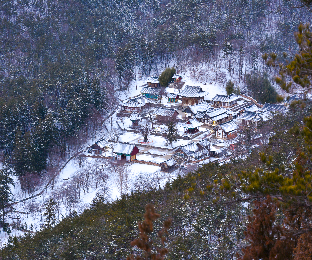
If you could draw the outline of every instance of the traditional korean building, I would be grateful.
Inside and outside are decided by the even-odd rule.
[[[117,160],[127,159],[125,160],[129,162],[136,160],[136,155],[139,151],[139,149],[134,144],[122,143],[117,143],[114,148],[113,152],[117,155]]]
[[[168,93],[167,96],[168,98],[168,102],[177,103],[179,99],[179,95],[172,93]]]
[[[144,96],[149,99],[159,100],[158,99],[160,98],[160,94],[161,90],[160,88],[148,87],[144,87],[143,89],[142,87],[141,94]]]
[[[187,118],[192,118],[192,117],[194,114],[192,110],[188,107],[187,107],[181,111],[184,113],[184,117]]]
[[[136,97],[138,98],[133,98],[125,100],[122,105],[122,111],[129,112],[141,112],[146,103],[144,99],[145,98],[140,97]]]
[[[237,100],[240,99],[240,96],[232,94],[228,96],[226,95],[218,95],[218,94],[212,99],[212,103],[213,107],[218,108],[229,108],[237,104]]]
[[[157,88],[161,87],[160,86],[160,83],[157,77],[151,77],[147,82],[148,87]]]
[[[105,147],[101,147],[98,143],[93,144],[90,148],[89,146],[88,152],[93,154],[98,155],[102,154],[105,149],[103,148]]]
[[[178,75],[175,74],[172,78],[174,82],[181,82],[182,80],[182,76]]]
[[[236,137],[237,135],[238,125],[233,121],[231,121],[224,124],[219,125],[214,128],[215,134],[216,137],[218,138],[227,139],[231,139]]]
[[[205,99],[204,98],[204,97],[206,93],[203,91],[201,87],[197,86],[185,86],[185,88],[181,91],[179,95],[182,99],[182,105],[184,105],[184,106],[197,104]]]
[[[241,115],[241,116],[237,118],[237,123],[238,123],[240,127],[252,127],[256,129],[259,122],[262,121],[261,117],[255,112],[246,111],[246,112]]]
[[[160,166],[162,171],[169,172],[175,169],[175,168],[177,164],[177,162],[172,158],[166,161],[161,163]]]
[[[283,105],[277,104],[270,104],[266,103],[259,111],[258,115],[262,118],[263,121],[268,121],[266,120],[272,119],[273,115],[276,114],[283,114],[287,112],[287,108]]]
[[[235,105],[230,108],[231,113],[233,118],[234,119],[238,117],[243,114],[246,110],[247,109],[253,106],[252,102],[248,101],[241,101],[243,102],[239,102]]]
[[[130,119],[132,123],[132,128],[135,128],[139,126],[139,121],[143,118],[137,113],[132,113],[130,117]]]
[[[199,126],[200,126],[203,124],[199,122],[195,119],[191,119],[189,120],[185,123],[185,132],[191,134],[193,134],[199,131]]]
[[[157,121],[162,122],[164,122],[175,121],[178,114],[179,114],[176,110],[163,107],[160,107],[154,111],[154,115],[156,116]]]
[[[232,116],[230,112],[226,109],[222,108],[213,108],[206,112],[205,117],[204,115],[204,120],[206,124],[210,124],[214,126],[217,125],[225,123],[231,120],[232,120]]]

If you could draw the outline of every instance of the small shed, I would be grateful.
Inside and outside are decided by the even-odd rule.
[[[160,164],[161,170],[166,172],[170,172],[170,171],[174,170],[175,166],[176,168],[177,162],[172,158]]]
[[[203,124],[199,122],[195,119],[191,119],[189,120],[185,123],[185,128],[186,128],[185,132],[188,133],[193,134],[199,131],[198,127],[202,125]]]
[[[220,157],[222,155],[223,151],[221,148],[215,146],[211,146],[210,149],[209,153],[211,157]]]
[[[148,79],[147,84],[149,87],[158,88],[160,87],[160,83],[158,78],[156,77],[152,77]]]
[[[132,127],[135,128],[139,126],[139,121],[143,118],[137,113],[132,113],[130,117],[130,119],[132,123]]]
[[[99,155],[100,153],[101,155],[104,150],[104,148],[99,146],[96,142],[95,144],[94,144],[89,148],[88,152],[94,154]]]
[[[167,94],[168,100],[168,102],[177,103],[179,99],[179,95],[178,95],[174,93],[169,93]]]
[[[117,156],[117,160],[127,159],[125,160],[129,162],[136,160],[136,155],[139,151],[139,150],[136,145],[132,144],[124,143],[117,143],[113,151]]]
[[[188,107],[187,107],[181,111],[183,112],[185,117],[187,118],[191,118],[194,114],[192,110]]]

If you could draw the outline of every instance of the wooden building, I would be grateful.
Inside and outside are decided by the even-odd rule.
[[[232,139],[236,137],[237,135],[238,125],[233,121],[231,121],[224,124],[219,125],[214,128],[216,138],[227,139]]]
[[[201,87],[197,86],[185,86],[185,87],[181,92],[179,95],[182,99],[182,105],[186,106],[189,105],[194,105],[204,100],[204,97],[206,93],[203,91]]]
[[[132,144],[124,143],[117,143],[113,151],[117,156],[117,160],[127,159],[125,160],[129,162],[136,160],[136,155],[139,151],[139,150],[136,145]]]

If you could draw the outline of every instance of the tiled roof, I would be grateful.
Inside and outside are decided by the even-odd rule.
[[[149,78],[148,78],[147,82],[150,83],[148,82],[153,83],[157,83],[158,84],[159,83],[159,79],[156,77],[151,77]]]
[[[140,120],[142,117],[137,113],[132,113],[130,117],[130,120]]]
[[[270,104],[266,103],[262,108],[260,111],[263,112],[278,112],[283,113],[287,111],[286,107],[284,105],[276,104]]]
[[[155,116],[156,115],[161,116],[165,116],[172,117],[176,111],[174,109],[170,109],[162,107],[159,108],[154,111]]]
[[[237,119],[242,120],[252,120],[258,115],[254,112],[251,112],[247,111],[245,112]]]
[[[216,116],[212,117],[211,116],[211,120],[216,121],[218,121],[228,117],[229,115],[227,112],[226,113],[220,114]]]
[[[206,154],[208,154],[209,151],[199,143],[196,143],[194,142],[187,145],[181,147],[181,149],[186,155],[191,156],[195,158],[198,158]]]
[[[165,164],[166,162],[167,166],[171,167],[172,166],[173,166],[177,164],[175,160],[172,158],[164,162]]]
[[[207,113],[207,116],[211,118],[222,114],[227,113],[227,110],[223,108],[216,108],[211,110],[209,110],[211,111]]]
[[[195,115],[198,112],[211,111],[211,109],[213,109],[210,104],[206,103],[208,102],[202,102],[204,103],[200,103],[195,105],[190,106],[190,108]]]
[[[212,100],[213,101],[226,102],[230,102],[236,100],[240,98],[240,96],[232,94],[228,96],[226,95],[221,95],[217,94]]]
[[[238,125],[233,121],[232,121],[219,125],[223,130],[225,133],[229,133],[237,129],[238,129]]]
[[[115,153],[130,154],[133,150],[135,146],[134,144],[121,143],[117,143],[114,148],[113,152]]]
[[[205,96],[205,92],[203,91],[201,87],[197,86],[189,86],[187,85],[181,92],[179,95],[183,97],[203,97]]]
[[[167,93],[167,97],[170,98],[177,98],[178,96],[178,94],[172,93]]]
[[[145,105],[145,100],[142,98],[134,98],[132,99],[128,99],[123,102],[123,106],[132,107],[141,107]]]
[[[181,111],[185,113],[189,113],[193,114],[192,110],[188,107],[187,107]]]
[[[231,111],[235,112],[239,111],[244,110],[247,108],[251,107],[253,104],[250,102],[243,102],[242,104],[238,104],[233,106],[233,107],[230,108]]]
[[[144,94],[150,94],[159,95],[159,94],[161,90],[159,88],[145,87],[143,89],[142,87],[141,93]]]
[[[195,119],[190,119],[186,124],[185,122],[185,126],[188,128],[196,128],[202,125],[203,124],[199,122]]]

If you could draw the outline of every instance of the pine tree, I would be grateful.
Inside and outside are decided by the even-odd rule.
[[[226,89],[227,95],[232,95],[230,94],[234,93],[234,84],[231,80],[229,81],[228,81],[226,85]]]
[[[11,200],[11,195],[10,185],[14,185],[13,180],[9,175],[10,175],[10,171],[8,168],[4,168],[0,170],[0,208],[2,212],[2,216],[0,224],[1,223],[4,227],[5,221],[6,210]]]
[[[159,78],[160,85],[165,87],[169,86],[168,85],[172,80],[172,78],[176,72],[175,68],[168,68],[166,69],[164,70],[166,71],[163,71]]]
[[[44,215],[45,219],[45,228],[49,229],[55,225],[56,221],[56,208],[57,204],[52,197],[45,205],[45,211],[43,215]]]
[[[172,145],[173,141],[176,141],[177,139],[177,129],[175,127],[175,123],[172,121],[170,121],[167,125],[167,127],[166,138],[169,144]]]

